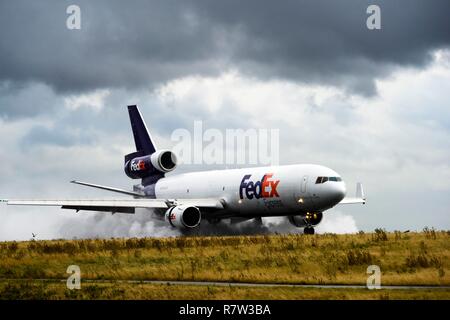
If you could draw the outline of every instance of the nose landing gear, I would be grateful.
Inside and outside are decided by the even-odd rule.
[[[315,232],[314,227],[310,226],[306,227],[304,229],[304,234],[306,234],[313,235]]]

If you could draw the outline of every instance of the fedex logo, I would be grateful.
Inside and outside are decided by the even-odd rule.
[[[277,191],[277,187],[280,181],[281,180],[272,180],[273,173],[266,173],[261,180],[257,180],[256,182],[250,181],[251,175],[245,175],[242,180],[239,189],[240,199],[244,199],[244,192],[246,198],[250,199],[257,198],[255,199],[263,198],[280,197]]]
[[[132,160],[130,167],[131,171],[137,171],[144,170],[146,169],[145,162],[144,160]]]

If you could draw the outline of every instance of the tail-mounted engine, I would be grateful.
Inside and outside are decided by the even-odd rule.
[[[124,169],[127,176],[133,179],[141,179],[156,174],[169,172],[175,169],[177,165],[177,157],[172,151],[168,150],[159,150],[150,155],[142,155],[138,152],[127,155],[125,159],[125,167]]]
[[[175,169],[177,165],[177,158],[175,154],[171,151],[169,150],[159,150],[152,154],[150,157],[151,164],[159,171],[164,173],[169,172]]]
[[[176,206],[169,208],[166,212],[165,217],[168,222],[174,227],[181,228],[186,228],[191,229],[197,227],[200,223],[201,219],[201,215],[200,211],[197,207],[191,206],[186,206],[180,205],[182,206]]]
[[[318,225],[321,221],[323,217],[323,216],[322,212],[309,212],[304,215],[290,216],[288,218],[290,223],[295,226],[298,227],[314,226]]]

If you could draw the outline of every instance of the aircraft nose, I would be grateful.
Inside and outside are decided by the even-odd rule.
[[[346,187],[344,182],[338,182],[333,185],[333,192],[332,190],[334,200],[338,203],[344,199],[346,195]]]

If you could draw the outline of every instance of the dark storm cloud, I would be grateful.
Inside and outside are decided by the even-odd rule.
[[[230,68],[236,68],[248,75],[263,78],[286,79],[310,83],[338,85],[364,94],[374,92],[373,78],[388,74],[393,67],[407,65],[422,67],[429,59],[430,50],[448,46],[450,42],[450,2],[446,0],[422,1],[369,1],[353,0],[331,1],[205,1],[56,1],[2,1],[0,5],[0,80],[21,83],[32,80],[48,84],[58,92],[77,92],[109,87],[131,88],[154,85],[178,77],[188,75],[213,75]],[[366,9],[369,4],[379,4],[381,8],[382,31],[369,31],[366,27]],[[70,30],[66,28],[66,6],[76,3],[81,7],[82,30]]]
[[[0,119],[5,118],[12,119],[16,118],[38,116],[42,114],[57,111],[63,104],[63,99],[57,96],[50,87],[40,83],[31,83],[6,81],[0,84]]]
[[[183,74],[205,73],[211,68],[205,61],[211,57],[214,43],[210,30],[189,25],[189,14],[182,3],[166,2],[134,1],[128,5],[124,2],[93,2],[84,1],[76,2],[81,6],[82,29],[73,31],[66,28],[66,7],[74,2],[55,1],[39,2],[20,1],[2,3],[0,9],[0,57],[1,80],[23,81],[32,80],[43,81],[57,90],[74,92],[104,87],[118,86],[133,87],[164,81]]]

